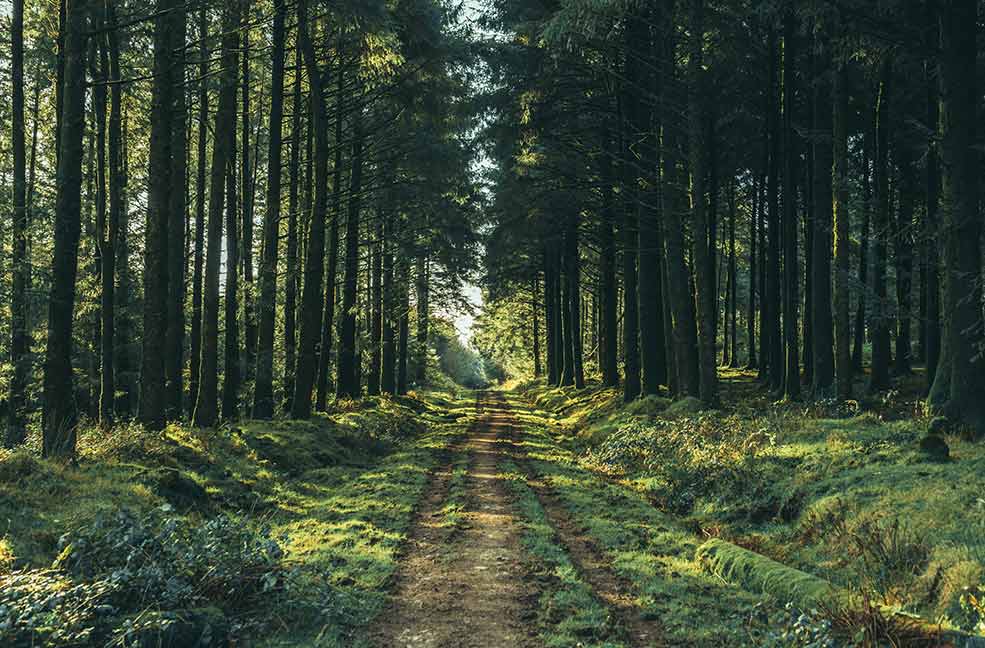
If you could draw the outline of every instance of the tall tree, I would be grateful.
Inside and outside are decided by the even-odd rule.
[[[291,417],[298,419],[310,418],[317,359],[316,351],[321,335],[321,293],[324,276],[325,230],[327,204],[329,143],[328,138],[328,122],[325,104],[323,75],[317,64],[313,43],[308,31],[306,2],[302,0],[298,6],[298,36],[309,80],[312,126],[315,141],[314,180],[314,201],[305,257],[305,271],[303,284],[300,339],[297,369],[291,406]]]
[[[194,407],[199,387],[200,365],[202,352],[203,276],[205,238],[207,158],[209,99],[207,80],[209,74],[208,29],[208,17],[206,8],[203,4],[198,13],[199,39],[199,63],[198,122],[196,172],[196,220],[193,257],[191,343],[190,347],[189,402]]]
[[[980,153],[975,149],[978,100],[976,63],[977,3],[973,0],[948,0],[941,5],[941,25],[942,167],[943,171],[942,212],[946,229],[945,253],[944,308],[946,314],[943,347],[930,401],[933,408],[943,413],[955,423],[970,427],[979,436],[985,433],[985,401],[981,397],[980,388],[985,382],[985,361],[981,353],[983,341],[982,320],[981,253],[981,214],[979,204]]]
[[[168,323],[169,269],[168,259],[169,245],[169,231],[172,185],[172,129],[174,125],[174,94],[177,90],[174,85],[174,15],[177,6],[175,0],[157,0],[154,27],[154,78],[152,90],[151,122],[144,260],[144,303],[139,418],[148,429],[161,429],[166,421],[166,359],[169,349],[160,342],[166,339]]]
[[[810,280],[812,288],[811,336],[813,361],[813,390],[815,397],[828,397],[832,395],[835,375],[834,336],[832,312],[831,269],[833,212],[834,200],[832,184],[833,166],[833,105],[828,72],[831,66],[830,41],[822,33],[815,37],[815,65],[820,74],[814,78],[813,95],[814,124],[812,145],[813,155],[813,249]]]
[[[783,374],[784,395],[791,400],[800,396],[800,372],[798,330],[799,271],[798,260],[798,223],[797,190],[799,143],[795,129],[793,116],[796,98],[796,66],[797,54],[796,43],[797,33],[793,9],[788,9],[784,15],[783,62],[783,148],[784,164],[783,187],[783,266],[784,270],[783,311],[783,334],[785,350],[785,360]]]
[[[851,399],[853,371],[851,358],[850,301],[849,277],[850,271],[850,226],[848,156],[848,77],[847,64],[843,59],[835,63],[833,90],[833,175],[834,191],[833,195],[834,263],[834,317],[835,373],[837,381],[837,396],[842,399]]]
[[[714,327],[718,315],[713,292],[718,291],[713,278],[715,260],[705,242],[709,224],[709,218],[705,195],[706,153],[705,149],[704,102],[703,92],[704,0],[690,0],[689,13],[689,29],[688,76],[689,88],[688,101],[692,204],[692,214],[694,233],[694,258],[698,328],[699,384],[701,400],[711,406],[718,405],[718,392]]]
[[[200,427],[213,427],[218,421],[218,346],[219,320],[219,281],[225,194],[224,188],[229,164],[235,144],[235,123],[238,51],[239,43],[240,5],[237,0],[224,5],[222,21],[221,64],[220,89],[213,131],[214,137],[210,178],[206,257],[204,278],[203,317],[199,387],[192,419],[194,424]]]
[[[13,283],[11,295],[11,362],[14,370],[10,382],[7,428],[5,438],[5,445],[10,448],[23,442],[26,436],[25,423],[26,398],[25,393],[30,371],[28,324],[27,312],[28,306],[27,205],[24,98],[24,0],[14,0],[11,21],[12,50],[11,54],[13,181],[13,246],[12,269]]]
[[[187,203],[186,184],[187,162],[187,114],[185,84],[185,53],[187,30],[186,10],[184,4],[176,4],[169,17],[169,34],[171,39],[170,84],[171,140],[169,150],[171,161],[167,234],[167,316],[165,345],[166,411],[169,417],[180,417],[183,411],[185,340],[185,285],[186,215]]]
[[[88,0],[66,0],[63,36],[64,72],[60,98],[54,245],[44,372],[43,448],[44,456],[71,456],[75,452],[78,415],[75,398],[71,361],[73,317],[75,303],[78,250],[81,228],[81,200],[83,145],[85,118],[86,19]]]
[[[873,228],[874,257],[871,271],[872,299],[869,328],[872,341],[872,356],[870,377],[868,389],[872,392],[889,388],[890,324],[887,306],[887,240],[890,234],[890,214],[891,206],[889,178],[889,96],[892,71],[891,53],[885,52],[880,65],[880,84],[876,112],[876,154],[875,169],[877,206],[874,211]]]
[[[279,233],[281,217],[282,139],[283,101],[285,55],[285,27],[286,9],[285,0],[275,0],[272,39],[273,48],[272,55],[271,99],[267,163],[267,189],[266,210],[263,223],[263,251],[260,273],[259,326],[253,409],[253,418],[268,419],[274,415],[273,375]]]

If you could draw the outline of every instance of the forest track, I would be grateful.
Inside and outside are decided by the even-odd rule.
[[[525,578],[519,523],[515,518],[510,499],[499,473],[499,462],[509,457],[501,449],[502,440],[508,441],[509,425],[498,410],[484,412],[489,395],[480,392],[475,403],[480,418],[471,428],[467,442],[457,449],[469,453],[465,523],[461,529],[449,530],[441,524],[443,503],[447,500],[452,470],[450,464],[437,472],[423,501],[398,573],[390,604],[370,633],[370,640],[380,648],[445,648],[526,647],[534,645],[532,610],[526,603],[530,596],[529,579]]]
[[[521,442],[519,425],[513,422],[509,437],[514,449],[516,461],[520,464],[527,478],[527,485],[532,489],[559,541],[582,578],[591,588],[596,598],[607,607],[617,620],[629,643],[636,648],[648,648],[663,645],[661,626],[657,620],[647,617],[631,595],[632,585],[613,570],[609,561],[577,525],[547,484],[538,478],[529,464],[529,460]],[[509,413],[513,409],[503,400],[503,406]]]

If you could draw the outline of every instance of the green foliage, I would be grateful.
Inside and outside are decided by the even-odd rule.
[[[478,389],[487,386],[489,381],[486,375],[484,362],[477,352],[462,341],[451,322],[444,319],[433,318],[431,328],[431,340],[438,357],[441,370],[451,378],[457,384],[470,389]]]
[[[729,498],[734,507],[742,506],[733,500],[738,492],[746,500],[745,515],[759,515],[758,506],[768,488],[773,475],[769,464],[762,459],[771,452],[768,440],[749,438],[734,420],[713,413],[669,421],[661,420],[646,424],[635,423],[624,426],[587,451],[585,464],[608,474],[632,475],[646,491],[649,497],[663,509],[678,514],[688,514],[700,498]]]
[[[266,526],[256,527],[248,521],[219,515],[196,525],[176,515],[170,506],[166,505],[141,515],[126,509],[97,516],[92,522],[62,537],[60,541],[61,551],[53,566],[79,579],[104,579],[113,584],[121,602],[138,607],[172,609],[216,605],[227,611],[251,608],[264,596],[282,585],[281,548]]]
[[[539,599],[540,607],[538,616],[543,644],[552,648],[570,648],[593,646],[599,648],[621,648],[624,644],[620,641],[619,633],[605,607],[596,598],[590,586],[582,579],[564,547],[560,544],[536,495],[527,483],[526,477],[516,464],[507,462],[502,465],[507,483],[522,517],[524,547],[532,557],[530,568],[541,590]]]

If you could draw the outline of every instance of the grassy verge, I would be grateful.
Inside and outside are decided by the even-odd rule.
[[[647,613],[660,621],[666,641],[673,645],[704,645],[737,646],[750,645],[744,627],[760,598],[726,585],[704,571],[693,557],[700,541],[671,518],[652,507],[638,492],[602,479],[578,464],[576,455],[562,444],[551,421],[536,413],[518,411],[524,431],[521,440],[532,468],[565,507],[572,519],[611,562],[615,572],[632,584],[638,605]]]
[[[613,400],[616,393],[596,387],[581,393],[535,386],[525,396],[556,413],[541,423],[570,451],[565,460],[633,491],[697,537],[719,537],[800,570],[821,577],[868,600],[970,631],[985,633],[985,517],[980,475],[985,471],[985,445],[949,436],[950,460],[940,464],[920,451],[919,443],[928,424],[919,407],[919,390],[904,381],[899,390],[862,403],[772,403],[757,389],[750,374],[732,370],[722,375],[722,388],[730,392],[727,412],[697,412],[688,401],[672,404],[649,398],[656,411],[639,415],[640,404],[626,409]],[[601,413],[591,410],[598,401],[613,402]],[[559,484],[569,477],[558,473],[554,478]]]
[[[540,593],[538,621],[540,636],[546,647],[557,648],[594,647],[601,648],[620,648],[624,646],[606,608],[594,596],[589,585],[582,580],[566,551],[561,547],[538,499],[527,483],[525,474],[512,461],[501,465],[505,480],[521,518],[523,546],[529,555],[528,571],[537,581],[537,588]]]
[[[122,641],[135,621],[147,622],[146,606],[164,608],[170,580],[141,590],[156,593],[142,602],[121,604],[106,566],[85,558],[114,538],[139,536],[141,551],[181,545],[174,555],[187,556],[192,567],[204,565],[229,572],[228,580],[253,579],[252,608],[214,593],[215,570],[189,585],[210,633],[249,635],[259,646],[352,646],[358,630],[381,611],[403,542],[431,470],[446,457],[447,448],[464,433],[473,408],[450,394],[349,403],[308,423],[286,422],[247,423],[219,430],[196,430],[173,425],[159,435],[124,426],[108,434],[85,430],[77,468],[36,459],[25,451],[0,455],[0,520],[0,577],[25,589],[49,582],[52,590],[95,591],[86,621],[110,637],[89,637],[82,645],[114,637]],[[164,620],[153,631],[174,638],[175,627],[198,615],[177,609],[179,620]],[[71,552],[60,563],[86,566],[71,572],[42,573],[68,544]],[[153,570],[131,564],[120,574],[143,585]],[[239,542],[255,549],[248,557],[224,555],[225,542]],[[0,622],[0,644],[11,630]],[[152,568],[167,571],[168,565],[155,563]],[[21,638],[35,631],[21,627]]]

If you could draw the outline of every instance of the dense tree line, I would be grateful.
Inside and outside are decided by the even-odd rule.
[[[0,327],[11,344],[3,346],[7,446],[19,445],[40,427],[45,455],[73,455],[78,427],[89,420],[108,428],[116,421],[136,418],[149,430],[183,419],[208,427],[244,416],[308,418],[334,394],[340,398],[405,393],[425,370],[429,315],[450,304],[476,265],[478,189],[473,180],[471,38],[458,6],[438,0],[328,3],[317,0],[247,0],[184,2],[165,0],[61,0],[56,14],[49,3],[14,0],[10,20],[9,132],[4,132],[12,172],[0,178],[8,205],[3,242],[12,262],[1,269],[10,308],[0,316]]]
[[[978,61],[979,4],[971,0],[902,0],[890,3],[684,0],[533,3],[499,0],[487,17],[488,41],[484,56],[493,78],[483,100],[490,116],[483,140],[493,166],[486,286],[492,304],[522,304],[513,311],[532,368],[553,384],[582,386],[586,364],[607,385],[621,385],[627,401],[666,390],[718,404],[717,364],[753,369],[776,398],[848,398],[889,389],[897,377],[925,370],[929,407],[952,423],[985,432],[981,390],[984,381],[981,247],[980,140],[975,126],[983,104]],[[518,355],[485,333],[484,351],[502,362]],[[479,330],[504,330],[507,326],[484,318]]]

